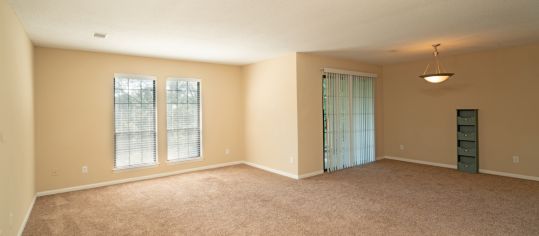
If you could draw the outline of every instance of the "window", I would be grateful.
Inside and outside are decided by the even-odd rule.
[[[114,161],[115,169],[121,169],[149,165],[157,164],[156,149],[156,106],[155,81],[153,77],[124,75],[115,75],[114,82],[114,108],[115,140],[115,159]]]
[[[200,81],[196,80],[176,79],[170,79],[166,81],[167,95],[167,132],[168,160],[172,161],[189,160],[201,158],[201,114]]]

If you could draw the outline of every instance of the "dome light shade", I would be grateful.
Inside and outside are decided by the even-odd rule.
[[[422,78],[431,83],[440,83],[445,81],[455,74],[453,73],[449,73],[445,72],[443,67],[440,63],[438,57],[439,53],[437,49],[441,44],[436,44],[432,45],[434,49],[434,65],[433,69],[434,70],[429,73],[430,64],[428,64],[423,74],[418,77]]]
[[[455,73],[442,73],[438,74],[428,74],[418,76],[420,77],[431,83],[439,83],[443,82],[451,77]]]

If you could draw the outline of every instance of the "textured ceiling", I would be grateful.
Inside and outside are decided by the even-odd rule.
[[[32,41],[37,45],[64,48],[120,53],[124,54],[236,64],[246,64],[274,57],[291,52],[310,52],[358,60],[378,64],[387,64],[430,57],[431,44],[441,42],[441,55],[454,54],[529,43],[539,41],[539,0],[307,0],[85,0],[9,0],[22,22]],[[109,34],[106,39],[93,38],[94,32]]]

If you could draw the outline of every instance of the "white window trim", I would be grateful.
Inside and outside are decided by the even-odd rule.
[[[189,77],[181,77],[171,76],[166,78],[165,83],[165,97],[167,96],[166,81],[170,80],[183,81],[195,81],[199,82],[200,98],[200,109],[199,113],[200,133],[200,156],[187,159],[177,159],[169,160],[168,157],[168,118],[165,124],[165,129],[167,133],[166,137],[167,149],[167,155],[166,160],[167,164],[171,165],[182,164],[192,162],[204,161],[204,131],[203,126],[204,128],[203,117],[203,103],[204,105],[203,98],[204,96],[202,95],[203,91],[203,84],[201,79]],[[168,117],[168,105],[165,112]]]
[[[113,167],[112,169],[113,173],[123,172],[131,170],[137,170],[158,167],[160,163],[159,160],[159,133],[158,126],[159,128],[158,122],[159,124],[158,115],[158,105],[159,107],[158,98],[158,88],[159,84],[156,76],[148,75],[135,74],[123,73],[114,73],[113,80],[118,77],[127,77],[137,79],[155,80],[155,94],[154,101],[156,109],[155,110],[155,130],[156,134],[155,141],[155,157],[156,161],[153,163],[144,164],[132,165],[121,167],[115,167],[116,159],[115,161],[116,156],[113,153]],[[115,116],[114,112],[112,112],[112,119],[114,125]],[[113,137],[115,137],[115,127],[113,127]],[[112,97],[114,104],[114,93]],[[115,147],[113,147],[114,153],[115,151]]]
[[[197,157],[186,159],[180,159],[168,160],[166,161],[167,165],[188,164],[187,163],[195,162],[199,162],[204,160],[203,157],[199,156],[201,157]]]
[[[113,168],[112,172],[117,173],[130,171],[153,168],[156,167],[157,167],[161,164],[158,162],[154,163],[144,164],[134,165],[123,167]]]
[[[157,84],[157,78],[156,76],[148,75],[137,74],[121,73],[114,73],[114,78],[119,77],[127,77],[135,79],[150,79],[156,81]],[[157,85],[156,86],[157,88]]]
[[[344,74],[360,76],[371,77],[376,78],[379,76],[376,74],[363,72],[355,71],[344,70],[340,69],[330,68],[321,68],[322,72],[328,72],[333,73]]]

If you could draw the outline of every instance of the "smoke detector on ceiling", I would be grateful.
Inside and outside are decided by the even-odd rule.
[[[92,35],[96,38],[100,38],[103,39],[107,37],[107,34],[105,33],[95,33]]]

